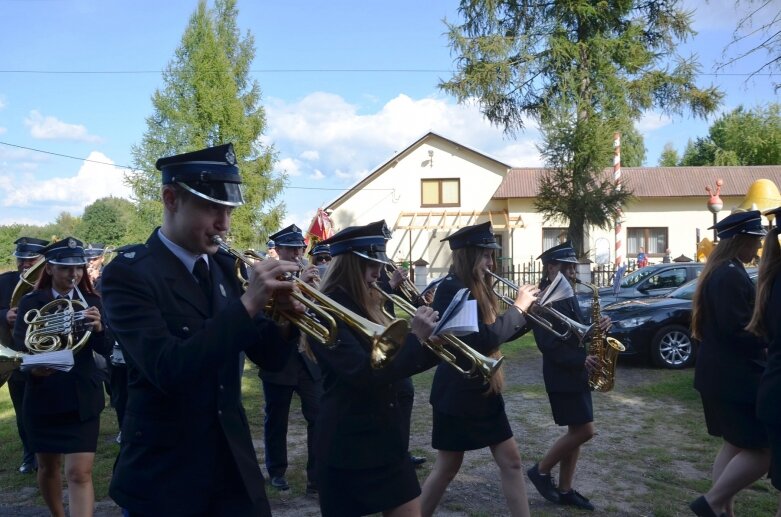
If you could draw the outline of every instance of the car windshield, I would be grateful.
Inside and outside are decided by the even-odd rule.
[[[693,296],[696,289],[697,280],[695,279],[685,284],[671,292],[666,296],[673,298],[684,299],[689,300],[693,299]]]
[[[635,285],[653,273],[655,269],[650,267],[646,267],[637,270],[631,273],[622,279],[621,283],[621,287],[631,287]]]

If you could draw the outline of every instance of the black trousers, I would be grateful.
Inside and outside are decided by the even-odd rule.
[[[110,380],[111,390],[110,394],[112,407],[115,409],[120,429],[122,425],[126,406],[128,393],[127,384],[127,369],[126,365],[120,364],[112,364],[110,371],[111,375]]]
[[[308,485],[317,486],[315,470],[314,437],[314,427],[319,411],[320,400],[322,393],[322,385],[320,381],[314,381],[305,366],[301,362],[298,370],[295,385],[282,385],[263,381],[265,400],[264,434],[265,456],[265,464],[270,477],[284,476],[288,466],[287,447],[287,433],[290,408],[293,392],[297,393],[301,401],[302,413],[307,423],[307,473]]]
[[[24,376],[18,372],[14,372],[7,381],[9,392],[15,412],[17,429],[23,449],[23,463],[36,464],[35,455],[28,446],[27,437],[23,423],[23,405],[26,382]]]

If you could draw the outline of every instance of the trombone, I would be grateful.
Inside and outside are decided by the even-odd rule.
[[[535,302],[525,313],[525,317],[552,334],[560,340],[566,340],[573,334],[581,345],[592,334],[595,328],[595,324],[589,325],[582,324],[572,319],[550,306]],[[486,268],[486,273],[494,279],[492,287],[494,293],[503,303],[513,306],[515,299],[497,290],[497,285],[501,284],[512,292],[518,293],[519,286],[513,282],[502,277]],[[564,327],[563,331],[556,330],[555,325],[556,321]]]
[[[298,289],[292,292],[292,297],[306,307],[309,311],[302,314],[290,311],[277,311],[278,314],[296,326],[303,332],[328,349],[334,349],[337,345],[338,329],[336,319],[341,320],[371,343],[371,363],[373,368],[382,368],[390,362],[404,343],[409,330],[407,322],[400,319],[394,320],[386,327],[371,321],[351,311],[296,277],[288,277]],[[254,266],[254,260],[264,260],[255,252],[251,257],[231,247],[218,235],[213,235],[211,241],[221,249],[239,261],[250,267]]]
[[[474,378],[481,376],[485,383],[489,381],[499,368],[504,360],[503,356],[496,359],[481,354],[456,337],[450,334],[444,334],[440,336],[445,342],[441,344],[428,339],[422,343],[441,359],[452,366],[467,378]],[[410,316],[414,316],[417,308],[401,296],[385,293],[375,281],[371,286],[378,291],[383,298],[391,302]],[[461,353],[470,363],[469,369],[464,369],[457,364],[456,353]],[[448,349],[445,345],[449,345],[453,350]]]

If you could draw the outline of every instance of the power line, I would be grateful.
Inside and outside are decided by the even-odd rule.
[[[132,171],[138,170],[133,167],[79,157],[74,156],[20,145],[7,142],[0,141],[0,145],[2,145],[44,154],[86,162],[109,166]],[[301,190],[341,191],[344,192],[355,190],[354,188],[340,188],[318,187],[302,187],[286,185],[285,188]],[[360,190],[379,191],[392,191],[395,189],[378,189],[364,188]]]
[[[370,68],[363,69],[351,68],[306,68],[292,69],[258,69],[250,70],[250,73],[262,74],[269,73],[357,73],[455,73],[453,69],[414,69],[406,68],[392,69]],[[24,74],[47,75],[130,75],[163,74],[165,70],[48,70],[26,69],[0,69],[0,74]],[[778,73],[750,73],[699,73],[700,76],[734,76],[739,77],[752,76],[773,77]]]

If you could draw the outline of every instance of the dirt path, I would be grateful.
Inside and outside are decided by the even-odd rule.
[[[689,374],[654,369],[632,364],[620,364],[616,389],[608,394],[593,394],[598,435],[584,447],[574,486],[597,506],[596,516],[688,515],[687,503],[706,487],[713,452],[718,445],[703,434],[699,408],[693,404],[665,402],[645,393],[640,388]],[[535,463],[562,432],[552,421],[541,375],[541,355],[534,349],[525,349],[510,355],[505,364],[506,383],[505,398],[507,411],[526,468]],[[444,496],[436,515],[446,517],[507,515],[497,469],[488,450],[467,452],[461,471]],[[305,424],[298,409],[291,412],[289,444],[291,490],[280,493],[268,488],[273,514],[277,517],[306,517],[320,515],[316,499],[302,494],[305,457]],[[430,447],[431,411],[427,396],[432,374],[426,373],[415,377],[416,394],[413,414],[411,448],[415,454],[427,457],[428,461],[418,472],[422,484],[437,455]],[[47,515],[43,508],[35,506],[36,490],[31,488],[25,493],[8,494],[0,489],[0,516]],[[575,510],[552,505],[540,497],[531,484],[527,483],[532,514],[536,516],[560,516],[578,514]],[[119,509],[110,501],[99,501],[96,517],[119,516]],[[258,439],[255,443],[262,466],[262,442]],[[777,497],[771,489],[766,490],[768,499]]]

